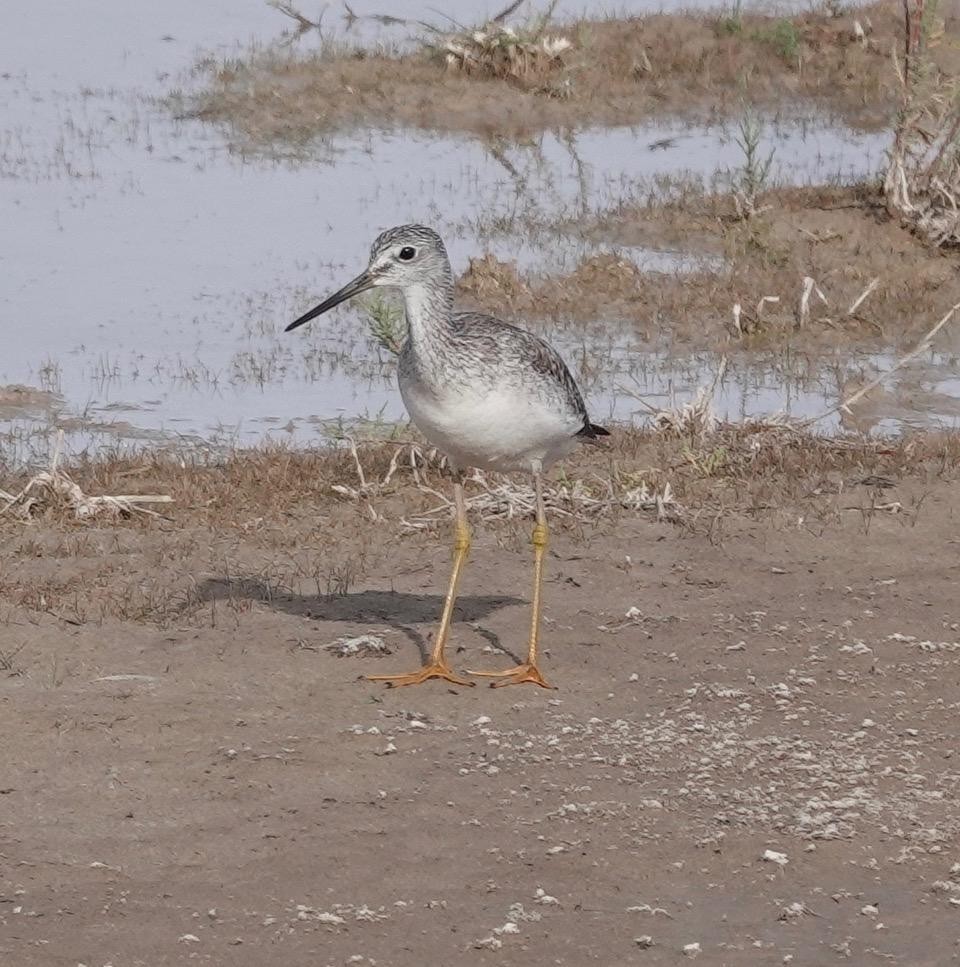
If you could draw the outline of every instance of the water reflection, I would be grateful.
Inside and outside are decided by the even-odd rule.
[[[25,3],[9,10],[0,37],[0,207],[9,244],[1,253],[0,304],[7,338],[0,361],[0,386],[25,385],[55,393],[45,413],[72,427],[78,444],[112,438],[257,441],[278,434],[303,443],[321,438],[333,419],[400,419],[391,360],[376,352],[357,313],[348,310],[313,328],[307,338],[282,337],[282,326],[366,257],[368,242],[386,225],[412,220],[432,222],[445,234],[457,269],[485,251],[536,270],[563,271],[604,247],[572,233],[550,233],[543,226],[615,205],[633,193],[686,178],[712,180],[741,161],[731,128],[676,122],[545,135],[523,145],[409,132],[357,131],[313,146],[308,160],[237,156],[217,131],[195,122],[175,122],[154,102],[205,48],[222,57],[276,37],[279,15],[261,2],[222,0],[200,5],[183,0],[144,7],[134,19],[120,0],[106,0],[93,19],[82,5],[65,5],[57,31],[43,29],[41,9]],[[596,414],[630,419],[636,409],[622,382],[636,378],[653,401],[696,387],[712,364],[646,354],[623,332],[608,333],[599,324],[578,342],[559,326],[542,328],[582,371]],[[856,179],[878,168],[887,136],[854,132],[823,121],[768,123],[764,145],[776,151],[776,178],[795,183]],[[744,362],[717,403],[732,415],[821,405],[821,391],[794,389],[785,375],[762,360]],[[711,253],[635,247],[617,250],[649,270],[682,271],[717,264]],[[0,427],[26,433],[28,414],[0,409]],[[940,379],[928,389],[951,399],[952,382]],[[609,362],[609,372],[592,370],[590,359]]]

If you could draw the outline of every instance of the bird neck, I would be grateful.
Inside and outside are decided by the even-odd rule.
[[[425,351],[449,330],[453,311],[453,298],[452,285],[421,283],[404,286],[403,293],[405,312],[412,346],[418,351]]]

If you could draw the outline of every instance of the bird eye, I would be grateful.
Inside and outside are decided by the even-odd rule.
[[[411,246],[404,246],[399,253],[399,259],[403,261],[410,261],[416,256],[416,249]]]

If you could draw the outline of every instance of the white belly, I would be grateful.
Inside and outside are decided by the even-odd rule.
[[[545,467],[572,451],[576,445],[576,434],[580,428],[569,415],[556,412],[535,397],[519,396],[497,388],[484,395],[454,394],[438,397],[415,385],[400,384],[401,394],[413,422],[431,444],[447,454],[457,466],[501,471],[520,470],[530,471],[537,463]]]

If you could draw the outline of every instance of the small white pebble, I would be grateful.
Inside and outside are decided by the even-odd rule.
[[[491,934],[490,936],[480,939],[474,941],[473,946],[478,949],[484,949],[497,950],[501,949],[503,945],[503,941]]]
[[[782,908],[778,918],[781,921],[789,921],[799,918],[807,913],[807,908],[800,902],[795,901]]]
[[[701,946],[699,942],[695,942],[684,945],[682,949],[684,955],[692,959],[698,956],[701,952]]]
[[[485,715],[481,715],[472,722],[471,724],[475,726],[481,726],[489,724],[492,721],[490,717]]]
[[[777,865],[784,866],[789,862],[787,855],[784,853],[768,849],[762,854],[762,859],[769,862],[776,863]]]
[[[872,918],[877,916],[879,914],[879,910],[877,906],[872,904],[867,904],[861,908],[861,915]]]
[[[555,897],[548,894],[541,888],[537,887],[534,901],[542,905],[559,905],[559,900]]]
[[[188,933],[181,935],[178,939],[178,943],[200,943],[200,938],[193,934]]]
[[[654,944],[653,938],[649,935],[642,935],[634,938],[634,943],[642,949],[650,949]]]

